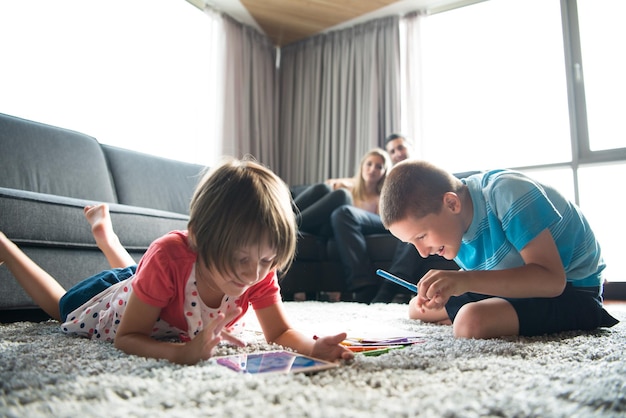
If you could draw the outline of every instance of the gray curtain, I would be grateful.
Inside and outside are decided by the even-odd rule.
[[[224,103],[223,154],[240,158],[249,155],[277,172],[279,150],[277,130],[277,112],[278,106],[276,102],[277,92],[276,49],[265,35],[261,34],[253,28],[241,24],[223,15],[225,32]]]
[[[280,113],[279,123],[280,145],[280,165],[278,173],[289,185],[302,184],[322,181],[330,177],[342,177],[354,175],[361,158],[370,148],[383,145],[385,136],[400,129],[400,72],[399,17],[388,17],[346,29],[316,36],[282,48],[280,60]]]

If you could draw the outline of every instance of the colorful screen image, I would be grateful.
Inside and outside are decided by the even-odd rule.
[[[313,358],[296,353],[287,351],[269,351],[271,352],[251,353],[245,353],[221,357],[215,357],[214,360],[217,364],[227,367],[237,372],[250,374],[265,373],[279,373],[312,372],[337,367],[337,364]]]

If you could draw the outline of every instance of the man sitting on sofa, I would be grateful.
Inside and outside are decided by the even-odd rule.
[[[360,216],[361,209],[348,205],[335,209],[331,217],[331,222],[341,261],[347,274],[347,282],[351,284],[349,291],[353,293],[353,301],[367,303],[385,303],[392,302],[397,294],[404,294],[407,302],[411,296],[403,288],[391,282],[387,282],[375,275],[375,269],[368,258],[365,235],[373,233],[379,233],[386,230],[378,216]],[[411,281],[418,281],[429,269],[459,269],[455,263],[437,256],[431,256],[425,259],[420,256],[413,245],[398,241],[391,265],[389,269],[391,273]],[[411,148],[410,142],[400,134],[391,134],[385,140],[385,147],[394,165],[401,161],[410,158]]]

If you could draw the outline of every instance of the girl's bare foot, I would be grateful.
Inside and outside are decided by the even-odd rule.
[[[121,268],[136,264],[131,256],[123,247],[118,237],[114,232],[109,211],[108,204],[97,204],[99,205],[87,206],[83,209],[85,217],[91,226],[93,236],[99,249],[103,252],[112,268]]]
[[[111,241],[116,242],[117,238],[114,233],[107,204],[100,204],[98,205],[86,206],[84,209],[84,215],[91,227],[93,235],[99,248],[102,249],[102,245],[111,245]]]

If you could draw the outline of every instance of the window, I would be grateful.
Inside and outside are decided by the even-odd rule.
[[[3,41],[0,86],[0,112],[78,131],[94,136],[99,142],[182,160],[209,165],[220,156],[221,148],[220,137],[221,121],[219,108],[218,59],[211,58],[220,52],[210,48],[219,33],[211,17],[183,0],[152,2],[144,0],[112,0],[104,3],[91,0],[65,0],[61,2],[7,0],[0,2],[0,35]]]
[[[623,200],[623,188],[619,185],[626,176],[626,162],[619,164],[614,164],[590,166],[579,168],[580,205],[600,243],[607,266],[604,277],[609,281],[626,281],[626,278],[621,267],[621,259],[623,251],[623,238],[626,234],[626,223],[623,219],[624,213],[620,206],[615,207],[614,202]]]
[[[606,203],[616,192],[616,184],[626,176],[626,129],[621,120],[626,111],[626,81],[622,74],[626,63],[626,56],[622,52],[626,31],[620,19],[626,11],[626,2],[619,0],[491,0],[423,17],[419,21],[419,30],[413,30],[413,50],[417,51],[420,79],[406,96],[421,98],[415,107],[423,110],[407,116],[420,121],[421,133],[415,136],[416,148],[420,157],[430,160],[453,172],[504,167],[518,168],[540,181],[551,184],[580,205],[600,242],[607,265],[605,276],[609,281],[626,281],[619,271],[621,238],[626,232],[626,226]]]
[[[427,16],[422,22],[422,128],[422,137],[416,140],[421,156],[452,171],[522,166],[571,161],[571,147],[563,40],[559,2],[540,0],[491,0],[466,7]]]
[[[578,0],[576,3],[579,45],[574,44],[573,55],[575,59],[574,68],[578,69],[575,78],[578,106],[584,109],[577,114],[577,120],[586,122],[579,126],[580,132],[581,166],[578,171],[580,204],[600,242],[607,265],[605,276],[609,281],[626,281],[625,277],[620,270],[622,238],[626,232],[626,223],[620,221],[620,215],[609,203],[616,194],[621,192],[618,184],[626,175],[626,129],[621,119],[626,112],[626,104],[623,99],[626,94],[626,82],[623,75],[626,58],[622,52],[626,32],[620,18],[626,11],[626,3],[619,0]]]
[[[556,189],[568,199],[575,203],[576,199],[574,188],[573,173],[571,168],[553,168],[551,169],[526,169],[520,170],[533,179],[543,184],[548,185]]]
[[[622,0],[579,0],[577,2],[585,96],[590,149],[594,151],[626,147],[626,127],[623,122],[623,118],[626,113],[626,79],[623,74],[626,67],[626,56],[623,52],[626,38],[626,28],[623,23],[623,17],[626,13],[626,3]]]

